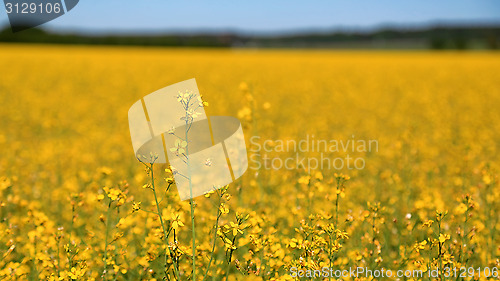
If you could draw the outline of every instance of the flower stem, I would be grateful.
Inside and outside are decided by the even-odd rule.
[[[102,280],[106,280],[107,270],[107,252],[108,244],[109,228],[109,224],[111,209],[111,205],[112,201],[110,200],[108,207],[106,221],[106,227],[105,242],[104,257],[103,262],[104,260],[104,267],[103,271]]]
[[[214,235],[212,247],[211,255],[206,271],[204,275],[203,281],[205,281],[208,275],[209,270],[215,253],[215,246],[217,237],[217,233],[219,221],[221,214],[220,210],[221,202],[221,197],[219,197],[219,206],[217,209],[217,218],[214,227]]]
[[[190,199],[191,210],[191,214],[192,230],[192,266],[193,276],[192,280],[196,280],[196,271],[195,263],[196,245],[196,241],[195,243],[196,236],[195,229],[194,210],[194,205],[193,198]],[[191,181],[190,184],[191,186]]]
[[[190,195],[191,216],[192,230],[192,281],[196,281],[196,267],[195,263],[196,251],[196,236],[195,229],[194,206],[193,193],[192,188],[191,171],[189,155],[189,148],[188,133],[192,125],[193,120],[190,118],[188,110],[191,99],[191,96],[185,105],[186,114],[185,117],[185,138],[184,140],[188,143],[185,148],[186,161],[188,172],[188,176]]]
[[[158,214],[162,228],[164,236],[165,242],[167,245],[167,234],[164,223],[161,210],[156,192],[154,181],[153,163],[152,162],[149,168],[150,168],[152,187],[152,188],[154,196]],[[181,281],[180,276],[175,265],[174,264],[174,269],[177,279]],[[166,250],[165,257],[165,266],[166,268],[167,264],[168,255],[167,257],[167,252]],[[166,271],[165,274],[166,276]]]
[[[338,226],[338,215],[339,201],[340,185],[340,181],[341,180],[337,179],[337,188],[336,195],[335,212],[335,226],[336,230]]]

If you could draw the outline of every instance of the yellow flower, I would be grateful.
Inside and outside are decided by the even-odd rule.
[[[425,240],[421,242],[420,242],[416,244],[415,244],[414,248],[418,254],[421,250],[424,250],[426,245],[427,245],[427,241]]]
[[[101,166],[98,170],[98,172],[102,173],[104,175],[109,175],[111,174],[113,170],[111,168],[104,166],[102,168]]]
[[[467,207],[464,203],[460,203],[460,205],[455,208],[455,212],[458,214],[463,214],[467,211]]]
[[[241,82],[239,86],[240,90],[243,91],[248,91],[249,87],[247,83],[243,82]]]
[[[133,212],[139,211],[141,207],[141,202],[133,202],[132,205]]]
[[[233,236],[236,236],[238,233],[243,234],[243,232],[240,227],[240,225],[233,222],[230,222],[230,229],[232,229],[232,232]]]
[[[84,276],[85,272],[85,271],[79,268],[73,267],[72,267],[70,272],[68,272],[68,276],[73,280],[75,280],[79,279],[79,278]]]
[[[237,115],[239,119],[247,120],[251,119],[252,110],[248,107],[244,107],[238,111]]]
[[[222,215],[223,214],[228,214],[229,212],[229,208],[223,203],[222,202],[219,208],[219,209]]]
[[[439,241],[440,243],[444,243],[446,241],[450,239],[450,235],[441,233],[439,236]]]
[[[119,189],[115,188],[103,187],[103,189],[106,193],[109,198],[113,201],[116,201],[118,198],[123,196],[122,192]]]
[[[491,177],[489,174],[484,174],[483,177],[483,182],[488,185],[492,182]]]
[[[336,234],[336,238],[339,239],[349,239],[349,236],[347,232],[343,231],[337,229],[336,231],[335,229]]]
[[[171,223],[173,228],[177,230],[180,227],[184,226],[184,224],[180,219],[178,215],[172,214],[171,219]]]
[[[288,246],[293,249],[301,249],[302,247],[303,240],[301,239],[292,238],[289,243]]]
[[[427,221],[423,223],[423,226],[427,227],[431,227],[434,222],[433,220],[427,220]]]
[[[443,255],[443,264],[445,265],[454,263],[453,262],[453,255],[449,254],[450,253],[446,253],[444,254]]]
[[[226,237],[222,237],[224,242],[224,244],[226,248],[226,249],[230,249],[235,250],[236,248],[236,247],[232,241]]]
[[[186,150],[185,149],[187,146],[187,142],[183,140],[179,139],[176,139],[175,143],[173,148],[169,148],[171,149],[169,150],[177,155],[181,155],[184,154]]]
[[[214,195],[214,191],[211,191],[207,192],[205,195],[204,193],[204,197],[209,198],[210,198],[213,193]]]
[[[303,184],[308,185],[310,181],[310,176],[303,176],[298,179],[298,183],[299,183]]]

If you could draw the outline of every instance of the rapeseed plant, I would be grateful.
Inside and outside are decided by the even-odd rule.
[[[439,270],[439,276],[424,279],[446,279],[445,273],[455,267],[475,268],[475,275],[457,280],[492,280],[477,272],[478,267],[500,268],[500,191],[498,183],[500,128],[500,92],[496,85],[500,78],[497,68],[500,58],[497,53],[350,52],[279,50],[227,52],[223,50],[147,49],[137,48],[73,47],[1,45],[0,65],[7,69],[0,80],[0,101],[4,106],[0,112],[0,148],[0,280],[292,280],[290,269],[346,268],[360,266],[369,268]],[[300,139],[306,134],[326,139],[355,135],[379,139],[381,149],[375,153],[362,153],[367,166],[362,170],[249,169],[241,180],[196,199],[181,202],[176,191],[172,167],[158,163],[138,165],[131,156],[126,111],[139,95],[192,76],[196,77],[210,101],[207,115],[236,115],[244,125],[245,137],[260,136],[261,140]],[[184,143],[180,140],[170,147],[180,154],[189,154]],[[194,111],[187,111],[186,120],[197,115]],[[170,131],[182,137],[185,132]]]

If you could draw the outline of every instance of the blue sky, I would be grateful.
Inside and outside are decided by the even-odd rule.
[[[493,22],[500,23],[500,0],[494,0],[373,0],[344,0],[340,1],[326,0],[307,1],[289,0],[254,0],[250,1],[238,0],[191,0],[187,1],[151,0],[80,0],[79,4],[67,14],[42,26],[49,29],[67,31],[111,33],[118,32],[149,32],[207,30],[234,30],[252,32],[282,32],[313,29],[324,30],[335,28],[370,28],[391,25],[412,26],[440,22],[470,23]],[[4,9],[0,9],[0,24],[7,25],[7,16]]]

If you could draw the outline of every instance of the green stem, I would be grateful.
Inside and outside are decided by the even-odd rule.
[[[217,235],[217,231],[220,217],[220,209],[221,201],[219,196],[219,206],[217,209],[217,217],[216,222],[214,226],[214,235],[212,247],[211,256],[206,270],[203,279],[203,281],[205,281],[208,275],[209,270],[213,259],[215,254],[215,247]]]
[[[468,205],[465,213],[465,217],[463,225],[463,230],[462,241],[461,250],[462,254],[461,259],[462,257],[462,263],[463,263],[465,268],[467,268],[467,260],[468,262],[467,255],[467,249],[464,249],[464,244],[467,243],[468,245],[467,238],[467,226],[469,211],[469,207]],[[466,203],[469,204],[469,202]]]
[[[60,236],[57,240],[57,278],[61,277],[60,276]],[[59,236],[59,233],[58,234]]]
[[[230,266],[230,261],[227,266],[226,272],[224,280],[227,281],[228,279],[229,272]]]
[[[336,201],[335,218],[335,229],[337,229],[338,221],[338,215],[339,199],[339,182],[337,182],[337,188],[336,197]]]
[[[188,108],[190,103],[191,97],[187,102],[185,108],[186,112],[185,119],[185,124],[186,128],[185,133],[185,141],[188,143],[185,148],[186,152],[186,162],[188,170],[188,177],[190,193],[191,218],[192,228],[192,277],[193,275],[192,281],[196,281],[196,267],[195,263],[196,251],[196,237],[195,228],[194,207],[194,203],[192,189],[191,171],[189,155],[189,148],[188,133],[193,121],[190,118],[188,114]]]
[[[438,273],[439,279],[442,280],[442,273],[441,275],[442,269],[442,246],[440,240],[439,242],[439,238],[441,233],[441,218],[438,222],[438,260],[439,264]]]
[[[36,250],[37,240],[37,236],[35,236],[34,239],[34,255],[33,259],[35,272],[35,280],[36,280],[40,279],[38,278],[39,274],[37,266]]]
[[[107,270],[107,252],[108,244],[109,228],[109,224],[111,209],[112,200],[111,199],[108,205],[107,215],[106,222],[105,244],[104,255],[104,260],[103,258],[104,264],[104,266],[102,278],[104,280],[106,280]]]
[[[331,243],[332,237],[330,233],[328,234],[329,236],[329,240],[328,244],[329,248],[328,251],[329,249],[329,269],[333,268],[332,267],[332,248]],[[328,280],[331,280],[331,277],[329,273],[328,278],[329,276]]]
[[[176,275],[178,278],[179,281],[180,279],[180,277],[178,265],[177,257],[172,257],[174,264],[174,271]],[[178,240],[176,238],[175,229],[173,229],[174,241]]]
[[[233,250],[231,249],[229,253],[229,255],[227,267],[225,277],[225,279],[223,280],[228,281],[228,277],[230,268],[230,265],[231,263]],[[233,237],[232,241],[232,245],[234,245],[234,242],[236,237],[237,236]]]
[[[152,188],[154,196],[158,214],[162,228],[164,234],[164,238],[166,245],[167,243],[167,233],[165,228],[164,221],[162,215],[160,206],[158,200],[155,187],[154,180],[153,163],[151,163],[150,168],[151,178],[152,184]],[[178,280],[181,280],[178,272],[175,265],[174,266],[174,270],[177,276]],[[168,256],[167,255],[167,250],[165,253],[165,269],[167,265]],[[165,271],[165,276],[167,275]]]
[[[195,262],[196,246],[195,242],[196,236],[195,230],[194,211],[194,204],[192,196],[190,200],[191,209],[191,213],[192,231],[192,263],[193,279],[191,280],[196,280],[196,271]],[[191,180],[190,183],[190,189],[192,190],[191,185]],[[191,192],[191,197],[192,195],[192,191]]]
[[[75,207],[73,203],[72,208],[72,212],[71,227],[69,235],[69,244],[67,245],[71,245],[72,237],[72,233],[74,230],[74,220],[75,216],[74,211],[75,213]],[[69,269],[70,271],[73,264],[72,255],[69,255],[68,259],[69,261]]]
[[[372,217],[372,268],[375,268],[376,254],[377,247],[375,243],[376,238],[375,235],[375,217],[377,213],[378,212],[374,212],[373,216]]]

